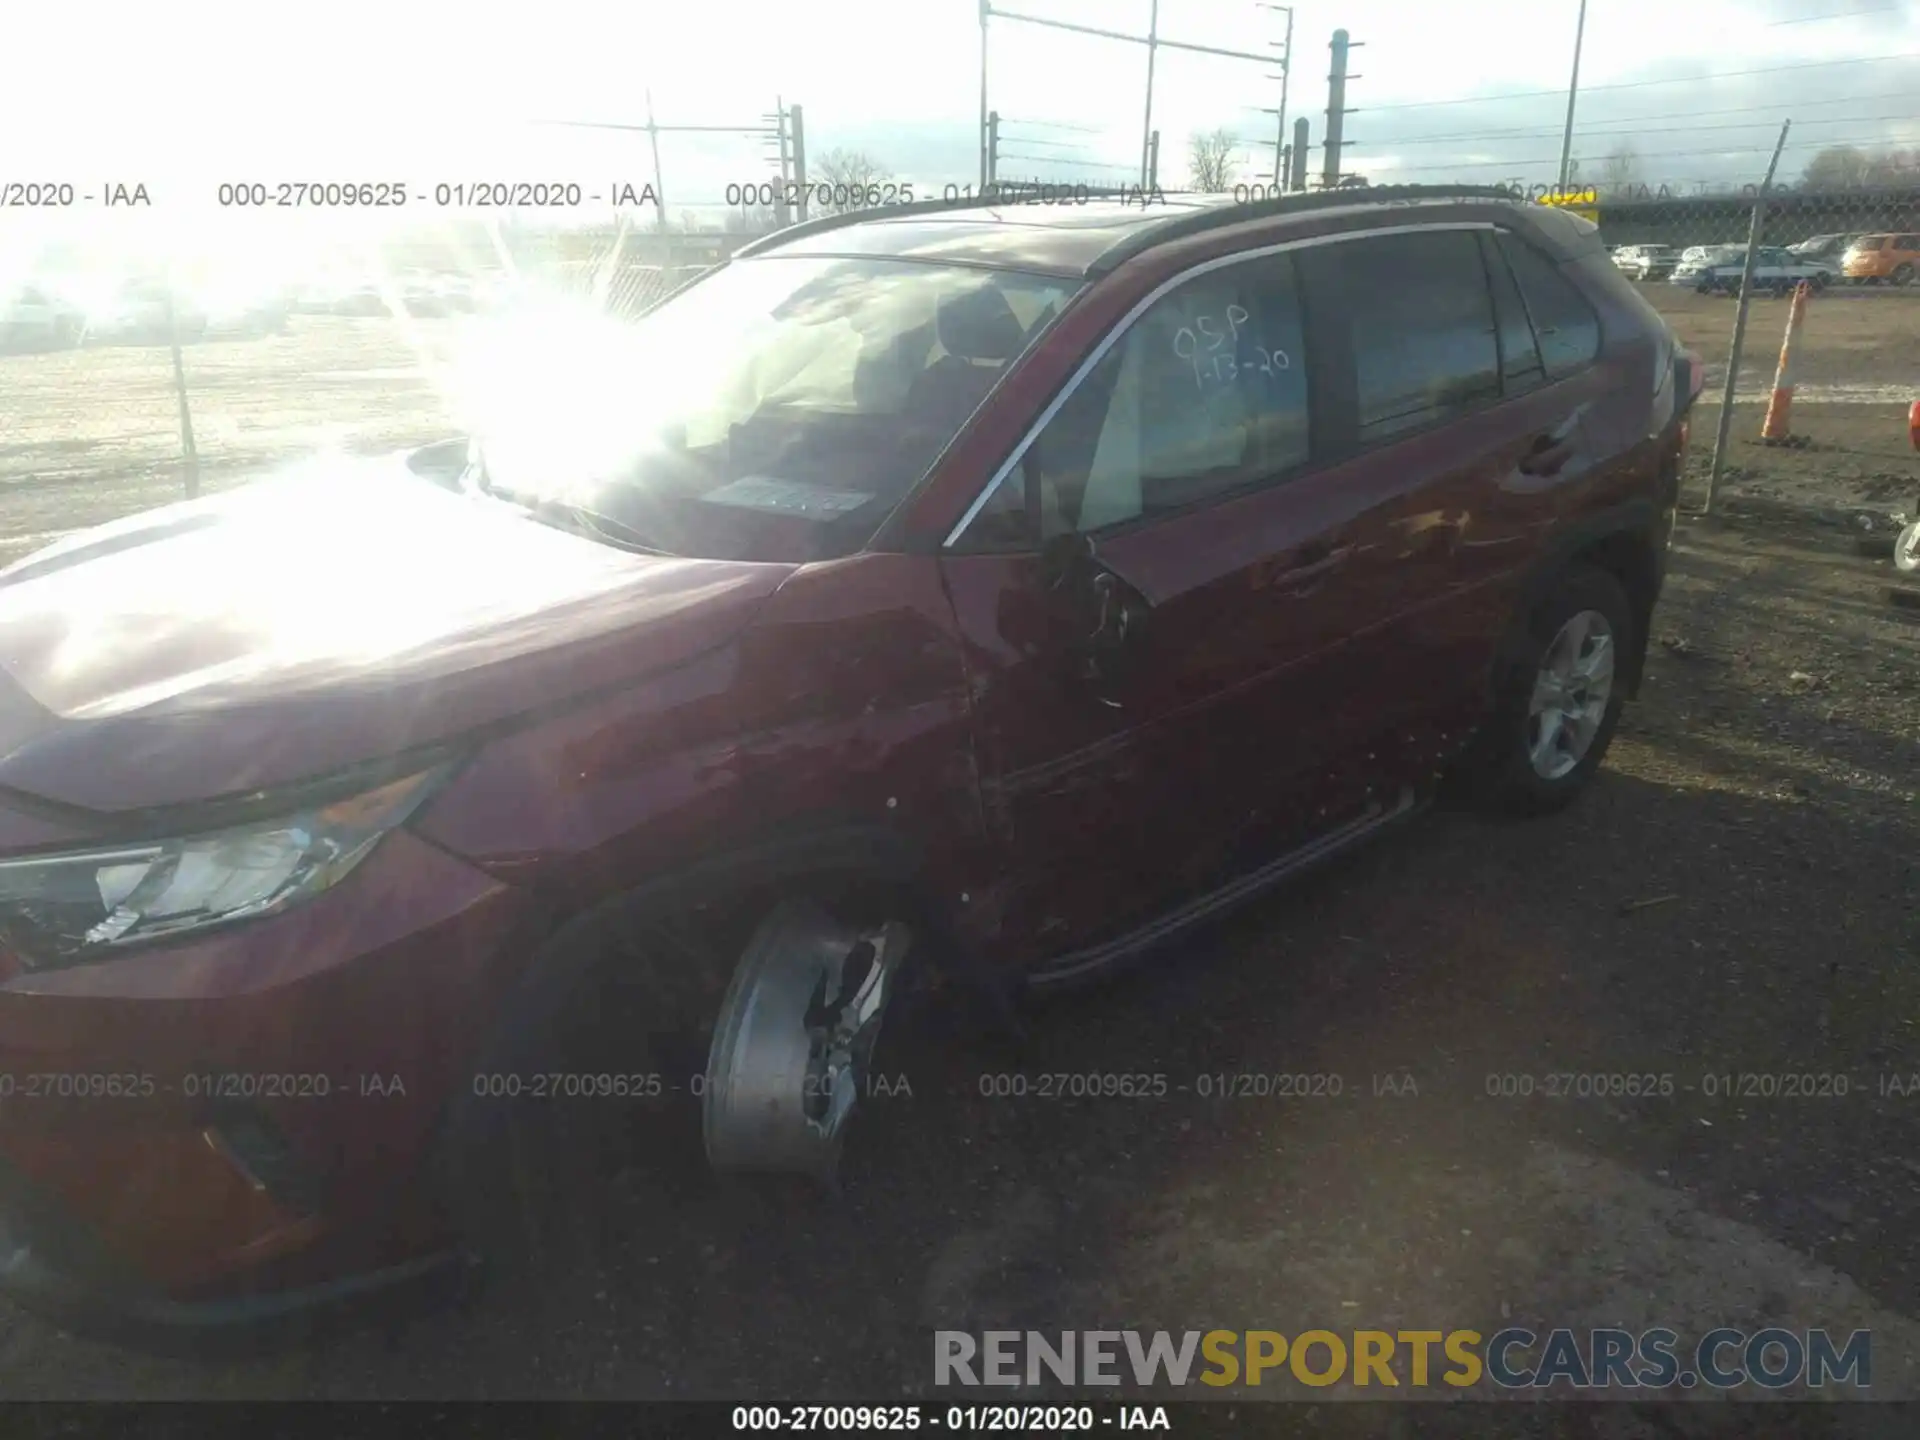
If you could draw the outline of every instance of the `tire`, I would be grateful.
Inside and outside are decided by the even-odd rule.
[[[1901,574],[1920,574],[1920,518],[1905,526],[1895,541],[1893,555],[1895,567]]]
[[[777,1197],[787,1213],[828,1191],[797,1174],[718,1176],[704,1147],[702,1090],[716,1030],[744,957],[787,891],[735,895],[694,909],[638,912],[552,947],[540,978],[530,978],[507,1008],[510,1019],[477,1068],[485,1075],[660,1077],[659,1089],[631,1099],[567,1100],[480,1096],[478,1085],[463,1086],[452,1102],[431,1178],[443,1199],[447,1229],[486,1285],[516,1293],[545,1288],[548,1278],[592,1257],[609,1224],[630,1224],[636,1203],[648,1214],[680,1204],[710,1205]],[[833,913],[851,920],[891,910],[895,899],[844,885],[826,887]],[[652,1193],[623,1197],[615,1193],[630,1176]],[[880,1030],[890,1064],[898,1037]]]
[[[1581,564],[1570,567],[1549,594],[1517,626],[1496,675],[1492,711],[1469,761],[1469,784],[1485,808],[1513,815],[1543,815],[1566,807],[1585,789],[1604,759],[1624,706],[1623,658],[1634,653],[1636,638],[1632,607],[1619,581],[1607,571]],[[1534,712],[1536,688],[1545,670],[1562,662],[1583,632],[1589,639],[1574,658],[1591,657],[1590,641],[1604,634],[1611,657],[1605,668],[1605,696],[1595,707],[1591,678],[1573,693],[1587,699],[1586,727],[1559,727],[1567,745],[1547,746]],[[1579,728],[1586,730],[1577,747],[1572,743]]]
[[[1911,263],[1903,262],[1894,268],[1889,278],[1893,284],[1904,287],[1912,283],[1915,275],[1915,268]]]
[[[700,1066],[709,1026],[727,980],[727,970],[684,959],[676,917],[645,915],[555,944],[506,1005],[502,1029],[474,1066],[475,1079],[455,1089],[427,1180],[440,1199],[446,1230],[485,1284],[519,1294],[561,1270],[589,1244],[595,1200],[630,1158],[670,1175],[689,1173],[700,1161],[697,1108],[688,1104],[686,1079]],[[584,1100],[531,1094],[525,1076],[601,1074],[664,1077],[657,1096]],[[516,1077],[518,1095],[490,1094],[495,1078]]]

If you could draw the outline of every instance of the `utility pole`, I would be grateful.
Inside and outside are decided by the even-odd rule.
[[[667,207],[665,199],[658,141],[659,130],[655,118],[650,89],[645,92],[647,111],[646,128],[649,134],[653,167],[658,229],[664,233],[667,228]]]
[[[1286,120],[1291,63],[1291,42],[1293,30],[1294,10],[1292,6],[1261,3],[1260,8],[1280,12],[1286,15],[1286,29],[1280,61],[1281,69],[1278,78],[1282,85],[1276,115],[1275,165],[1273,175],[1273,184],[1276,191],[1284,187],[1289,172],[1289,162],[1285,154],[1286,142]]]
[[[979,0],[980,54],[979,132],[978,139],[980,188],[984,190],[989,182],[988,136],[989,109],[988,92],[988,23],[991,12],[990,0]]]
[[[1143,204],[1147,202],[1145,196],[1150,196],[1157,186],[1157,180],[1160,152],[1161,133],[1156,129],[1151,132],[1149,139],[1149,157],[1147,182],[1144,188]]]
[[[803,107],[798,104],[788,108],[788,123],[790,135],[794,184],[797,189],[797,212],[799,221],[804,222],[808,219],[808,186],[805,157]]]
[[[1302,115],[1295,122],[1293,143],[1291,147],[1288,187],[1292,192],[1303,192],[1306,188],[1306,174],[1310,144],[1310,123],[1308,117]]]
[[[1558,191],[1563,197],[1569,188],[1571,177],[1571,152],[1586,7],[1586,0],[1580,0],[1575,43],[1558,177]]]
[[[787,196],[790,179],[790,158],[787,113],[783,100],[776,96],[776,110],[772,115],[763,117],[774,121],[775,131],[773,138],[777,152],[778,182],[773,202],[774,222],[776,228],[784,228],[792,222]]]
[[[1330,44],[1332,62],[1328,79],[1329,83],[1326,132],[1322,182],[1324,188],[1334,188],[1339,184],[1343,145],[1350,143],[1343,139],[1344,114],[1355,113],[1345,106],[1346,82],[1359,76],[1350,76],[1347,68],[1350,48],[1355,48],[1346,29],[1335,29]]]
[[[1158,38],[1157,24],[1159,0],[1151,0],[1149,26],[1147,38],[1147,60],[1141,168],[1142,189],[1150,190],[1154,162],[1153,149],[1153,90]]]
[[[988,113],[986,159],[984,174],[984,184],[989,187],[997,183],[997,171],[1000,115],[996,110]]]

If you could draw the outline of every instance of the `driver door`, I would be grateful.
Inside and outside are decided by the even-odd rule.
[[[1340,517],[1324,506],[1294,504],[1289,483],[1315,466],[1316,394],[1305,305],[1288,255],[1232,263],[1184,282],[1098,346],[1020,448],[984,507],[943,558],[943,571],[973,668],[975,743],[988,816],[1010,861],[1000,931],[1028,968],[1123,937],[1214,889],[1241,864],[1250,839],[1297,831],[1329,796],[1304,778],[1326,768],[1329,729],[1315,672],[1345,634],[1346,558],[1329,537]]]

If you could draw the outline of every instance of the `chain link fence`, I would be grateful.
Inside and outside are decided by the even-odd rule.
[[[452,380],[467,336],[494,315],[529,301],[596,307],[615,317],[634,318],[723,256],[725,247],[709,241],[662,244],[658,238],[610,227],[571,235],[509,235],[458,256],[345,257],[332,274],[222,308],[190,281],[159,276],[116,286],[103,305],[49,283],[24,286],[0,328],[0,564],[9,562],[73,531],[196,494],[211,494],[318,453],[379,454],[446,438],[462,426]]]
[[[461,428],[447,378],[468,327],[527,290],[564,297],[632,318],[726,255],[743,237],[669,235],[612,225],[594,231],[497,233],[439,256],[402,258],[217,313],[185,291],[136,294],[108,326],[93,328],[49,294],[39,317],[16,305],[0,359],[0,561],[10,560],[68,532],[195,492],[212,493],[316,452],[380,453],[444,438]],[[1920,190],[1689,195],[1626,185],[1581,198],[1620,266],[1709,368],[1687,487],[1693,502],[1703,499],[1727,366],[1736,370],[1718,504],[1813,508],[1880,525],[1913,510],[1920,479],[1905,420],[1920,384]],[[1761,435],[1793,289],[1804,280],[1811,292],[1794,346],[1790,430],[1769,443]],[[1740,353],[1732,350],[1744,254],[1756,202],[1762,220]]]
[[[1755,187],[1725,195],[1673,195],[1645,185],[1577,197],[1624,271],[1706,363],[1707,374],[1688,479],[1689,500],[1704,503],[1730,366],[1734,383],[1716,505],[1765,510],[1783,507],[1877,529],[1912,515],[1920,492],[1920,468],[1908,437],[1908,411],[1920,394],[1920,189],[1783,190],[1761,196]],[[1793,294],[1806,286],[1803,316],[1784,355]],[[1775,405],[1775,423],[1766,422],[1778,381],[1791,405]],[[1757,236],[1749,266],[1749,236]]]

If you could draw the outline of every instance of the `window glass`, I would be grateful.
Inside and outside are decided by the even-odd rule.
[[[1510,235],[1501,233],[1500,246],[1506,254],[1530,314],[1548,377],[1558,378],[1585,366],[1597,356],[1600,346],[1600,329],[1597,314],[1574,286],[1540,251]]]
[[[1360,439],[1370,443],[1423,427],[1501,393],[1493,309],[1476,233],[1464,232],[1411,232],[1358,241],[1339,247],[1358,383]]]
[[[1152,514],[1174,511],[1294,468],[1309,456],[1308,388],[1299,302],[1290,259],[1276,258],[1228,266],[1200,277],[1165,296],[1136,320],[1068,398],[1031,446],[1025,476],[1035,488],[1042,535],[1103,530]],[[1003,544],[1029,527],[1022,476],[1010,476],[977,519],[969,537],[977,543]]]
[[[1545,381],[1545,373],[1528,314],[1507,263],[1497,246],[1488,244],[1484,257],[1492,290],[1499,335],[1504,393],[1516,394]]]
[[[1071,296],[1075,283],[1051,277],[886,259],[791,257],[775,254],[734,262],[675,295],[632,326],[553,305],[506,317],[472,367],[465,401],[486,418],[478,434],[488,486],[519,499],[561,501],[597,510],[670,554],[721,559],[804,561],[847,553],[861,546],[960,431],[997,381]]]

